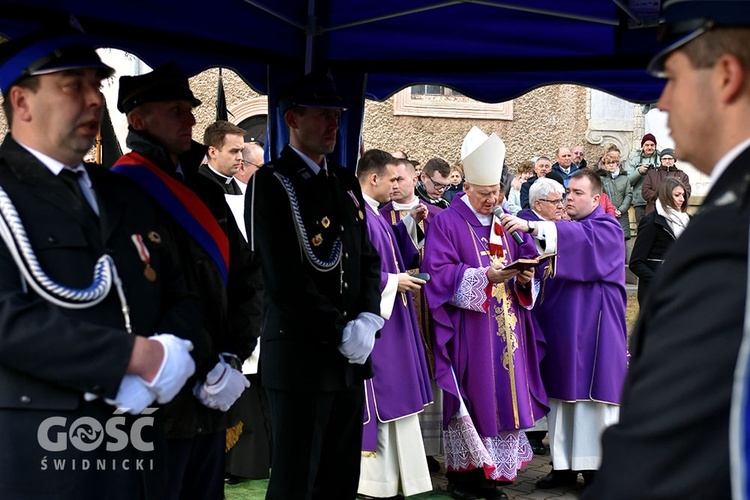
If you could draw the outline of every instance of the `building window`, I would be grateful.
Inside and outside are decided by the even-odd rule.
[[[421,84],[411,86],[395,94],[394,99],[394,116],[413,116],[447,118],[461,118],[499,120],[513,120],[513,105],[512,101],[494,104],[483,103],[469,98],[459,92],[448,87],[430,84]]]
[[[461,93],[450,88],[438,85],[425,84],[411,86],[411,96],[462,96]]]

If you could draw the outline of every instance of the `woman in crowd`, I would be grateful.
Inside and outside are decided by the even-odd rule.
[[[451,203],[456,194],[463,191],[463,184],[464,180],[462,167],[460,161],[451,167],[449,178],[450,180],[450,184],[441,196]]]
[[[662,183],[659,189],[654,211],[643,218],[638,228],[638,234],[633,248],[629,265],[630,270],[639,278],[638,291],[638,298],[639,304],[643,304],[650,283],[655,273],[663,263],[666,252],[680,235],[689,222],[689,217],[686,212],[689,198],[685,185],[676,177],[666,177]]]
[[[631,205],[633,194],[632,188],[629,181],[627,173],[620,168],[620,156],[618,152],[611,151],[603,155],[602,161],[604,169],[598,172],[602,177],[603,191],[609,198],[615,208],[613,215],[617,218],[623,230],[625,240],[629,240],[631,236],[630,229],[630,221],[628,211]]]
[[[517,174],[513,177],[508,195],[508,200],[509,210],[511,214],[516,215],[521,209],[520,193],[521,187],[530,177],[534,175],[534,161],[524,161],[519,165]]]

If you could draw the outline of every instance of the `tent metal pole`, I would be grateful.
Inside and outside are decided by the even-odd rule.
[[[293,26],[297,28],[302,31],[306,30],[305,29],[305,25],[274,11],[267,7],[254,0],[244,0],[244,2],[249,4],[264,12]]]
[[[639,25],[642,25],[642,20],[621,0],[613,0],[614,3],[629,17]]]
[[[308,0],[307,25],[305,31],[305,54],[304,73],[307,74],[312,71],[315,37],[318,33],[315,0]]]
[[[614,26],[619,26],[619,20],[607,19],[555,11],[543,9],[539,9],[517,5],[478,0],[466,0],[466,3],[476,4],[496,7],[506,9],[552,16],[562,18],[577,20]]]
[[[415,9],[395,13],[328,27],[320,29],[321,33],[329,32],[399,17],[460,4],[474,4],[519,11],[589,22],[614,26],[619,26],[619,20],[607,19],[568,13],[539,9],[517,5],[494,2],[486,0],[453,0]]]

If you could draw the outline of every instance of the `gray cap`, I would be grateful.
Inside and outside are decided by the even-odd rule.
[[[667,45],[650,62],[648,66],[648,72],[655,76],[664,77],[664,62],[669,54],[710,30],[719,27],[729,27],[750,28],[750,0],[668,0],[664,3],[663,12],[663,23],[661,27],[661,37]]]
[[[673,148],[666,148],[661,151],[660,156],[661,157],[667,156],[671,157],[676,160],[675,153]]]

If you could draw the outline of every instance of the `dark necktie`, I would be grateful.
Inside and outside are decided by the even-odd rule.
[[[82,174],[82,172],[72,170],[64,167],[59,174],[59,177],[68,188],[81,203],[85,214],[98,222],[98,217],[89,203],[84,194],[79,183],[79,178]]]

